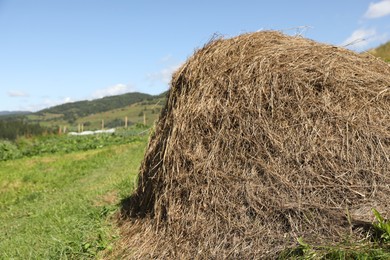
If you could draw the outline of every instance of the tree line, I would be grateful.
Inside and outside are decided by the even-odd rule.
[[[38,114],[50,113],[55,114],[64,114],[63,119],[71,123],[75,122],[77,118],[86,116],[92,114],[103,112],[111,110],[128,106],[143,101],[148,102],[152,102],[156,99],[163,95],[155,96],[147,94],[134,92],[115,96],[110,96],[99,99],[88,101],[90,100],[79,101],[60,105],[42,110],[37,113]]]
[[[1,121],[0,119],[0,139],[6,139],[12,141],[16,140],[18,137],[23,136],[32,136],[41,135],[45,133],[49,133],[53,132],[53,130],[43,127],[37,123],[29,123],[22,119],[10,119],[6,120],[2,119]]]

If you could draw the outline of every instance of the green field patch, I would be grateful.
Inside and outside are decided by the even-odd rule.
[[[162,99],[159,103],[159,100],[153,100],[153,102],[142,102],[127,106],[127,107],[120,108],[104,112],[92,114],[87,116],[78,118],[76,121],[77,124],[84,124],[83,127],[84,130],[93,130],[100,129],[102,125],[102,120],[104,120],[105,127],[109,128],[112,127],[124,127],[126,116],[128,121],[128,126],[132,125],[139,124],[153,125],[157,119],[164,103]]]
[[[32,138],[20,138],[14,142],[4,141],[6,140],[0,140],[0,161],[11,160],[26,157],[31,157],[49,154],[54,154],[58,153],[63,154],[80,151],[85,151],[104,148],[108,146],[124,144],[142,140],[145,138],[141,132],[148,133],[147,128],[143,127],[132,127],[134,128],[122,129],[117,129],[116,133],[108,134],[102,134],[78,136],[65,135],[52,135],[40,136]]]
[[[129,143],[109,146],[96,150],[80,151],[67,154],[50,154],[32,158],[25,158],[0,162],[0,221],[2,228],[0,235],[0,259],[75,259],[96,257],[101,250],[108,250],[113,242],[117,237],[117,232],[110,217],[118,208],[118,204],[122,196],[131,192],[146,143],[146,137]]]

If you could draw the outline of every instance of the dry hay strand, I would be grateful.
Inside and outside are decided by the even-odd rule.
[[[385,216],[390,216],[390,66],[369,55],[359,54],[340,48],[271,31],[243,34],[229,39],[215,39],[199,50],[173,75],[167,103],[152,135],[140,170],[138,186],[123,211],[129,217],[125,222],[122,252],[130,258],[197,258],[202,259],[275,257],[282,250],[296,245],[297,237],[316,244],[337,242],[347,237],[352,241],[360,237],[354,225],[355,221],[372,221],[371,208],[376,208]]]

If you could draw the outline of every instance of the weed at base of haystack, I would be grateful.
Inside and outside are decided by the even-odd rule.
[[[390,221],[384,219],[380,213],[375,209],[372,210],[376,220],[366,227],[367,234],[365,238],[359,241],[352,242],[350,238],[346,238],[343,242],[333,245],[318,245],[306,243],[303,238],[298,238],[297,241],[299,246],[284,250],[279,254],[278,259],[282,260],[283,259],[390,259],[390,240],[388,239],[390,234]]]

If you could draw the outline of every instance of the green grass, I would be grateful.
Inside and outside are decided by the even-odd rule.
[[[57,154],[0,162],[0,221],[1,225],[0,240],[0,259],[80,259],[96,257],[101,250],[110,250],[110,246],[117,237],[114,223],[109,217],[117,210],[120,199],[131,192],[146,143],[146,137],[132,143],[105,147],[101,149],[77,152],[66,154]]]
[[[321,246],[305,245],[301,245],[296,248],[287,250],[280,255],[278,259],[327,259],[331,260],[346,259],[356,259],[367,260],[371,259],[382,260],[386,260],[390,259],[390,255],[389,248],[384,245],[380,245],[372,243],[362,242],[361,243],[351,244],[346,243],[334,246]]]

